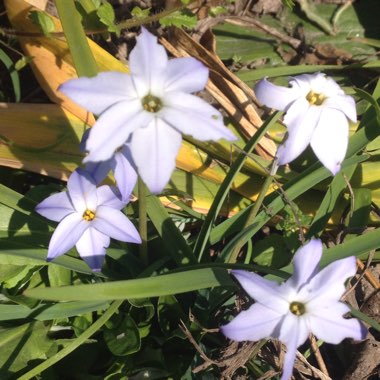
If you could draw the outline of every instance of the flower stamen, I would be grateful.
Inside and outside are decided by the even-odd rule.
[[[317,93],[311,90],[306,96],[306,98],[311,105],[322,105],[326,97],[323,93]]]
[[[144,109],[149,112],[156,113],[161,110],[163,106],[162,103],[161,99],[159,99],[159,98],[149,94],[142,99],[142,104]]]
[[[290,304],[289,308],[291,312],[292,313],[297,316],[300,316],[306,313],[306,308],[304,304],[300,302],[296,302],[296,301]]]
[[[95,213],[92,211],[88,209],[86,209],[82,216],[85,221],[92,221],[95,217]]]

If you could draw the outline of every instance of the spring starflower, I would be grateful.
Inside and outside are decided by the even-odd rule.
[[[101,183],[107,176],[110,170],[112,171],[123,202],[128,203],[131,197],[132,192],[137,182],[137,173],[135,167],[132,165],[133,161],[131,157],[129,144],[125,144],[117,150],[111,158],[105,161],[95,162],[88,162],[85,168],[87,172],[89,172],[94,179],[97,185]],[[89,128],[83,136],[81,144],[81,151],[84,151],[85,144],[89,135]]]
[[[339,301],[345,290],[344,281],[356,273],[356,260],[353,256],[333,262],[319,272],[318,267],[322,254],[322,244],[320,240],[314,239],[297,251],[294,258],[294,275],[281,285],[263,278],[257,274],[241,270],[233,270],[232,273],[250,297],[257,301],[249,309],[238,314],[230,323],[221,327],[221,331],[229,338],[238,341],[250,340],[254,342],[267,337],[277,338],[286,345],[287,351],[285,356],[282,380],[289,379],[292,374],[297,348],[306,341],[310,332],[327,343],[337,344],[345,338],[364,339],[367,331],[357,319],[346,319],[342,316],[350,310],[348,306]]]
[[[289,163],[299,156],[306,148],[310,144],[315,154],[325,167],[334,175],[339,171],[346,154],[348,142],[349,120],[355,123],[357,119],[355,102],[353,98],[345,93],[333,79],[321,73],[305,74],[291,78],[289,82],[290,88],[274,85],[265,79],[260,81],[254,89],[259,102],[271,108],[286,112],[283,121],[287,128],[288,136],[285,142],[278,148],[277,155],[280,165]]]
[[[100,271],[105,256],[106,250],[110,243],[110,238],[125,242],[141,243],[141,239],[135,227],[120,210],[126,205],[121,200],[117,192],[109,186],[101,186],[97,189],[95,181],[87,172],[78,168],[70,177],[67,184],[68,191],[52,195],[37,205],[36,211],[48,219],[59,222],[50,240],[47,260],[51,260],[65,253],[75,245],[80,255],[94,271]]]
[[[175,158],[180,148],[183,134],[190,135],[201,141],[222,139],[235,140],[233,133],[224,126],[221,113],[201,99],[190,94],[204,89],[208,79],[208,69],[200,62],[193,58],[178,58],[169,60],[164,48],[157,43],[157,38],[143,28],[135,47],[130,53],[129,62],[131,74],[116,72],[103,72],[92,78],[82,78],[70,80],[59,87],[63,93],[88,110],[100,116],[92,128],[85,148],[89,153],[84,162],[108,160],[118,148],[128,141],[130,144],[132,157],[139,174],[152,193],[159,193],[168,182],[175,167]]]

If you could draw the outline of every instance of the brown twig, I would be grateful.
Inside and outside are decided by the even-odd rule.
[[[322,372],[327,376],[329,376],[329,374],[326,366],[318,346],[315,336],[312,334],[310,334],[309,339],[311,344],[311,348],[314,355],[317,361],[319,367]]]

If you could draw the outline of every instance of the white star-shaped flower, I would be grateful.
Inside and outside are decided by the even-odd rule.
[[[130,145],[132,157],[139,174],[152,192],[159,193],[167,183],[175,166],[175,158],[180,148],[183,134],[190,135],[201,141],[216,140],[223,138],[231,141],[236,139],[232,132],[224,126],[221,113],[201,99],[190,94],[204,89],[208,79],[208,69],[200,62],[193,58],[178,58],[169,60],[164,48],[157,43],[157,38],[143,28],[135,47],[130,53],[129,62],[131,74],[115,72],[103,72],[92,78],[73,79],[60,86],[60,91],[88,110],[100,116],[91,131],[85,148],[89,153],[84,162],[95,162],[108,160],[118,148],[128,141]]]
[[[307,74],[294,77],[289,81],[290,88],[274,85],[265,79],[259,82],[255,88],[255,92],[259,102],[269,107],[286,112],[283,120],[288,130],[288,136],[285,142],[278,148],[277,155],[280,165],[289,163],[299,156],[306,148],[310,144],[315,154],[325,167],[334,175],[339,171],[347,150],[349,126],[349,120],[355,123],[357,119],[355,101],[351,96],[346,95],[335,81],[321,73]]]
[[[257,274],[241,270],[234,270],[232,273],[250,297],[257,301],[249,309],[241,312],[228,324],[221,327],[221,331],[229,338],[238,341],[257,341],[261,339],[270,337],[277,338],[286,345],[287,349],[285,357],[282,380],[290,379],[295,359],[297,347],[304,343],[311,332],[327,343],[338,344],[345,338],[364,339],[367,333],[365,328],[356,318],[346,319],[342,316],[351,310],[348,306],[339,301],[345,290],[344,281],[356,273],[356,258],[353,256],[333,262],[321,271],[317,270],[322,254],[322,244],[320,240],[314,239],[298,250],[294,258],[294,275],[281,285],[263,278]]]

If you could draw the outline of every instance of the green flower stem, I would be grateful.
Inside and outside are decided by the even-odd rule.
[[[146,186],[140,176],[138,178],[138,196],[139,208],[138,206],[139,214],[139,231],[142,242],[139,248],[139,252],[140,258],[144,264],[148,264],[147,241],[147,214],[146,201],[147,191]]]
[[[82,344],[101,328],[119,308],[124,301],[120,300],[113,303],[111,305],[97,321],[95,322],[75,340],[57,353],[53,356],[43,362],[25,374],[18,378],[18,380],[27,380],[31,379],[47,369],[65,357],[72,352]]]
[[[256,217],[259,211],[267,192],[271,185],[273,181],[278,168],[277,158],[275,158],[273,162],[271,170],[270,175],[266,178],[254,205],[250,211],[244,224],[243,229],[244,229],[251,225]],[[239,242],[235,247],[231,254],[229,259],[229,263],[236,263],[237,259],[239,253],[244,244]]]

